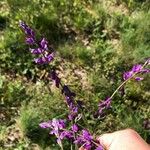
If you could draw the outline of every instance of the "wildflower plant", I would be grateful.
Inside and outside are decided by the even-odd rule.
[[[68,140],[75,145],[75,149],[77,149],[82,146],[84,149],[89,150],[93,149],[98,150],[104,150],[105,148],[100,143],[100,141],[96,140],[96,135],[93,134],[95,133],[91,133],[90,129],[86,128],[85,127],[87,123],[86,117],[84,111],[85,110],[82,101],[77,100],[76,97],[76,93],[72,92],[68,85],[63,84],[55,69],[51,69],[48,73],[48,78],[50,78],[55,84],[56,88],[60,89],[60,91],[64,97],[66,105],[68,108],[69,112],[66,118],[61,119],[63,118],[58,119],[54,118],[51,120],[44,122],[40,122],[39,126],[44,129],[49,129],[51,135],[55,135],[58,144],[61,148],[63,150],[63,140],[66,139]],[[39,40],[36,38],[36,34],[35,33],[25,22],[21,21],[20,20],[19,25],[24,32],[25,34],[25,42],[30,46],[29,50],[34,56],[35,54],[34,62],[39,65],[47,65],[53,61],[55,57],[55,52],[53,48],[49,45],[48,41],[44,37]],[[122,76],[123,81],[113,93],[104,100],[99,102],[98,106],[98,110],[95,112],[93,112],[93,115],[97,120],[102,118],[105,114],[105,110],[111,109],[112,106],[111,106],[114,95],[119,91],[124,89],[125,84],[130,80],[134,80],[138,82],[144,79],[143,74],[148,73],[150,72],[150,70],[146,67],[150,65],[150,59],[147,59],[143,65],[141,64],[137,64],[132,67],[132,69],[128,71],[123,73],[123,78]],[[82,126],[81,124],[80,122],[82,122]]]

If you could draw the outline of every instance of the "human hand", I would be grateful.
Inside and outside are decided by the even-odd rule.
[[[98,138],[98,140],[103,147],[107,150],[150,150],[150,146],[143,140],[137,132],[131,129],[126,129],[124,130],[118,131],[111,133],[104,134]],[[80,148],[79,150],[85,150],[84,148]]]

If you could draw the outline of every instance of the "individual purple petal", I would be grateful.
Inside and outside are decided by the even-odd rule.
[[[135,72],[140,72],[142,68],[142,65],[141,64],[137,64],[133,66],[132,71]]]
[[[144,79],[145,78],[139,77],[135,77],[136,82],[137,81],[140,81]]]
[[[43,122],[38,125],[42,128],[51,128],[51,121],[47,122]]]
[[[36,44],[35,43],[35,42],[34,38],[30,37],[27,37],[26,39],[26,43],[30,45]]]
[[[77,132],[78,130],[78,126],[75,124],[74,123],[71,127],[71,128],[73,132]]]

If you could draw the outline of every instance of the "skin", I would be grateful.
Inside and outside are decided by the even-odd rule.
[[[150,150],[150,145],[147,144],[140,136],[137,132],[132,129],[127,129],[119,131],[118,131],[111,133],[104,134],[98,138],[99,141],[103,147],[107,150]],[[80,148],[79,150],[85,150],[84,148]]]

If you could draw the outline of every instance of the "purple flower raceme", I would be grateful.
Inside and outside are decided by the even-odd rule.
[[[51,62],[54,58],[54,52],[50,52],[48,46],[48,41],[44,38],[43,38],[39,41],[36,40],[34,31],[27,25],[24,23],[26,22],[20,21],[19,26],[20,24],[20,27],[24,30],[26,37],[26,43],[30,45],[36,45],[36,47],[35,48],[31,48],[29,49],[32,54],[40,55],[39,56],[39,57],[34,59],[34,62],[38,64],[47,64]]]

